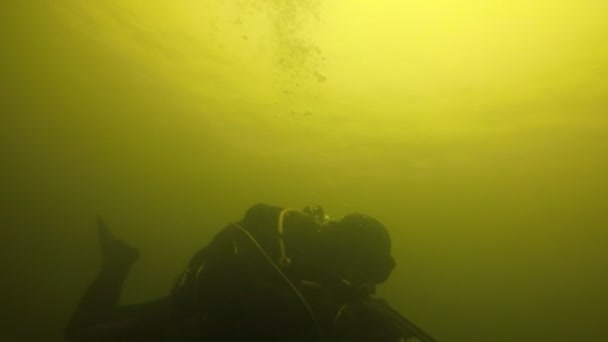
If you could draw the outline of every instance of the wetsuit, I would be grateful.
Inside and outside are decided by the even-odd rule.
[[[369,291],[349,287],[332,274],[335,270],[329,259],[331,248],[315,237],[321,228],[313,217],[296,212],[285,216],[284,231],[279,233],[276,228],[282,208],[259,204],[250,208],[243,219],[222,229],[208,246],[197,253],[171,295],[145,304],[126,306],[118,306],[121,289],[130,268],[130,263],[105,263],[96,279],[87,290],[66,330],[67,341],[226,341],[356,341],[395,342],[412,335],[409,327],[395,322],[399,319],[386,319],[392,314],[402,318]],[[278,271],[267,259],[273,260],[276,266],[287,251],[289,264]]]

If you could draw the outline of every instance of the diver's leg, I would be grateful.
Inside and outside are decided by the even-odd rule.
[[[139,254],[138,250],[115,238],[111,235],[103,220],[98,219],[98,234],[103,260],[103,265],[97,277],[86,291],[65,331],[66,337],[69,341],[75,340],[91,327],[107,320],[111,320],[119,303],[122,287],[130,269],[132,264],[138,259]]]

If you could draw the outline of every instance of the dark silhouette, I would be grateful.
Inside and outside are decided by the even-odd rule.
[[[395,265],[392,255],[389,234],[381,223],[365,214],[350,214],[337,221],[326,217],[321,207],[309,207],[302,211],[259,204],[249,209],[241,221],[230,223],[217,234],[211,242],[194,256],[168,296],[142,305],[118,306],[122,286],[131,266],[139,257],[138,251],[112,236],[102,219],[97,220],[103,263],[100,273],[87,290],[66,330],[66,340],[75,341],[360,341],[389,342],[415,337],[422,341],[435,341],[396,312],[384,301],[374,296],[376,285],[388,279]]]

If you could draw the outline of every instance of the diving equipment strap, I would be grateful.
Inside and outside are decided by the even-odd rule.
[[[278,233],[279,255],[279,266],[284,267],[290,266],[291,262],[290,258],[286,255],[286,251],[284,237],[284,223],[285,215],[290,212],[295,212],[305,214],[307,214],[297,209],[289,208],[285,208],[280,212],[278,220],[278,228],[277,226]]]

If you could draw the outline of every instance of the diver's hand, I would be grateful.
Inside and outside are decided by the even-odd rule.
[[[123,241],[116,239],[110,231],[104,220],[99,216],[97,216],[97,227],[98,239],[102,255],[103,265],[116,265],[129,266],[138,260],[140,253],[138,249],[129,245]]]

